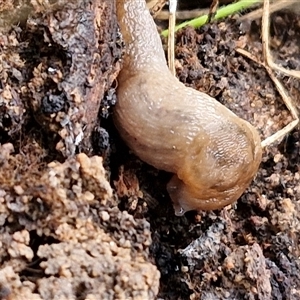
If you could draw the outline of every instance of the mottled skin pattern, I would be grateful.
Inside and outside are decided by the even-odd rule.
[[[123,139],[139,158],[155,167],[175,174],[168,184],[167,188],[174,204],[175,214],[181,215],[190,210],[209,210],[221,208],[237,200],[248,186],[258,170],[262,155],[260,138],[255,128],[237,116],[210,96],[185,86],[169,72],[160,38],[157,32],[155,24],[146,7],[144,1],[128,0],[117,0],[117,12],[120,28],[125,44],[124,66],[118,78],[117,102],[114,112],[114,121]]]

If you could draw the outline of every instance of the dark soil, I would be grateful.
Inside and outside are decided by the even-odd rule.
[[[300,247],[299,128],[265,150],[261,166],[254,181],[236,204],[214,212],[189,212],[183,217],[176,217],[165,187],[171,175],[147,165],[134,156],[120,139],[111,119],[111,109],[117,100],[115,94],[118,73],[121,67],[122,41],[117,28],[113,0],[60,1],[47,6],[23,1],[0,2],[0,12],[2,19],[0,34],[0,191],[0,299],[168,299],[282,299],[300,300]],[[261,61],[260,21],[248,21],[241,24],[234,19],[229,19],[224,22],[209,24],[198,30],[187,28],[178,33],[176,39],[176,68],[178,78],[187,85],[210,94],[238,115],[253,124],[259,131],[263,139],[287,125],[292,119],[268,74],[262,66],[240,55],[235,48],[246,49]],[[287,68],[300,70],[300,16],[290,11],[280,11],[271,16],[271,46],[275,61]],[[277,74],[296,106],[300,106],[300,80]]]

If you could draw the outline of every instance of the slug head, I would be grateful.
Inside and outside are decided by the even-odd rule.
[[[211,135],[204,143],[201,134],[195,138],[185,155],[180,168],[167,185],[168,192],[172,200],[176,215],[181,216],[186,212],[192,210],[213,210],[220,209],[236,201],[243,193],[249,185],[257,172],[261,160],[262,154],[260,139],[256,130],[249,124],[241,120],[238,126],[233,127],[235,134],[228,134],[224,135],[224,131],[220,131],[220,135]],[[226,129],[231,128],[227,125]]]
[[[179,179],[177,175],[174,175],[167,185],[167,190],[172,200],[176,216],[180,216],[184,215],[187,211],[196,210],[213,210],[220,209],[234,202],[240,197],[244,190],[236,187],[226,190],[222,192],[218,191],[212,194],[208,193],[211,196],[207,197],[207,190],[203,189],[202,191],[196,189],[191,186],[186,185],[183,181]]]

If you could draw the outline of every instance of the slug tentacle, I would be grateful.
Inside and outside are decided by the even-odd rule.
[[[176,215],[181,215],[190,210],[209,210],[221,208],[237,200],[248,186],[258,170],[262,154],[260,137],[253,126],[240,118],[207,94],[186,87],[169,72],[160,38],[157,32],[155,24],[146,6],[144,1],[128,0],[117,0],[117,13],[121,31],[125,44],[124,64],[118,78],[117,101],[114,111],[114,122],[122,137],[135,154],[148,163],[158,168],[175,174],[167,185],[167,189],[173,202]]]

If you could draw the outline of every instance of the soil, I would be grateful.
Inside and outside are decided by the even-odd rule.
[[[209,212],[190,212],[182,217],[176,217],[166,190],[166,184],[171,176],[144,163],[132,154],[118,135],[111,118],[112,108],[116,101],[117,76],[121,66],[122,40],[118,31],[113,2],[109,0],[58,1],[48,5],[20,0],[0,2],[1,27],[0,34],[0,221],[0,299],[60,299],[223,299],[300,300],[300,247],[299,128],[266,149],[257,177],[238,202],[219,211]],[[236,52],[237,47],[248,51],[261,61],[260,21],[246,21],[241,24],[234,17],[225,21],[206,25],[198,30],[186,28],[176,35],[176,69],[178,78],[187,85],[209,94],[256,127],[264,139],[290,123],[292,119],[273,83],[262,66]],[[286,68],[300,70],[300,16],[290,11],[282,11],[271,15],[271,47],[275,61]],[[300,80],[277,74],[296,106],[300,106]]]

